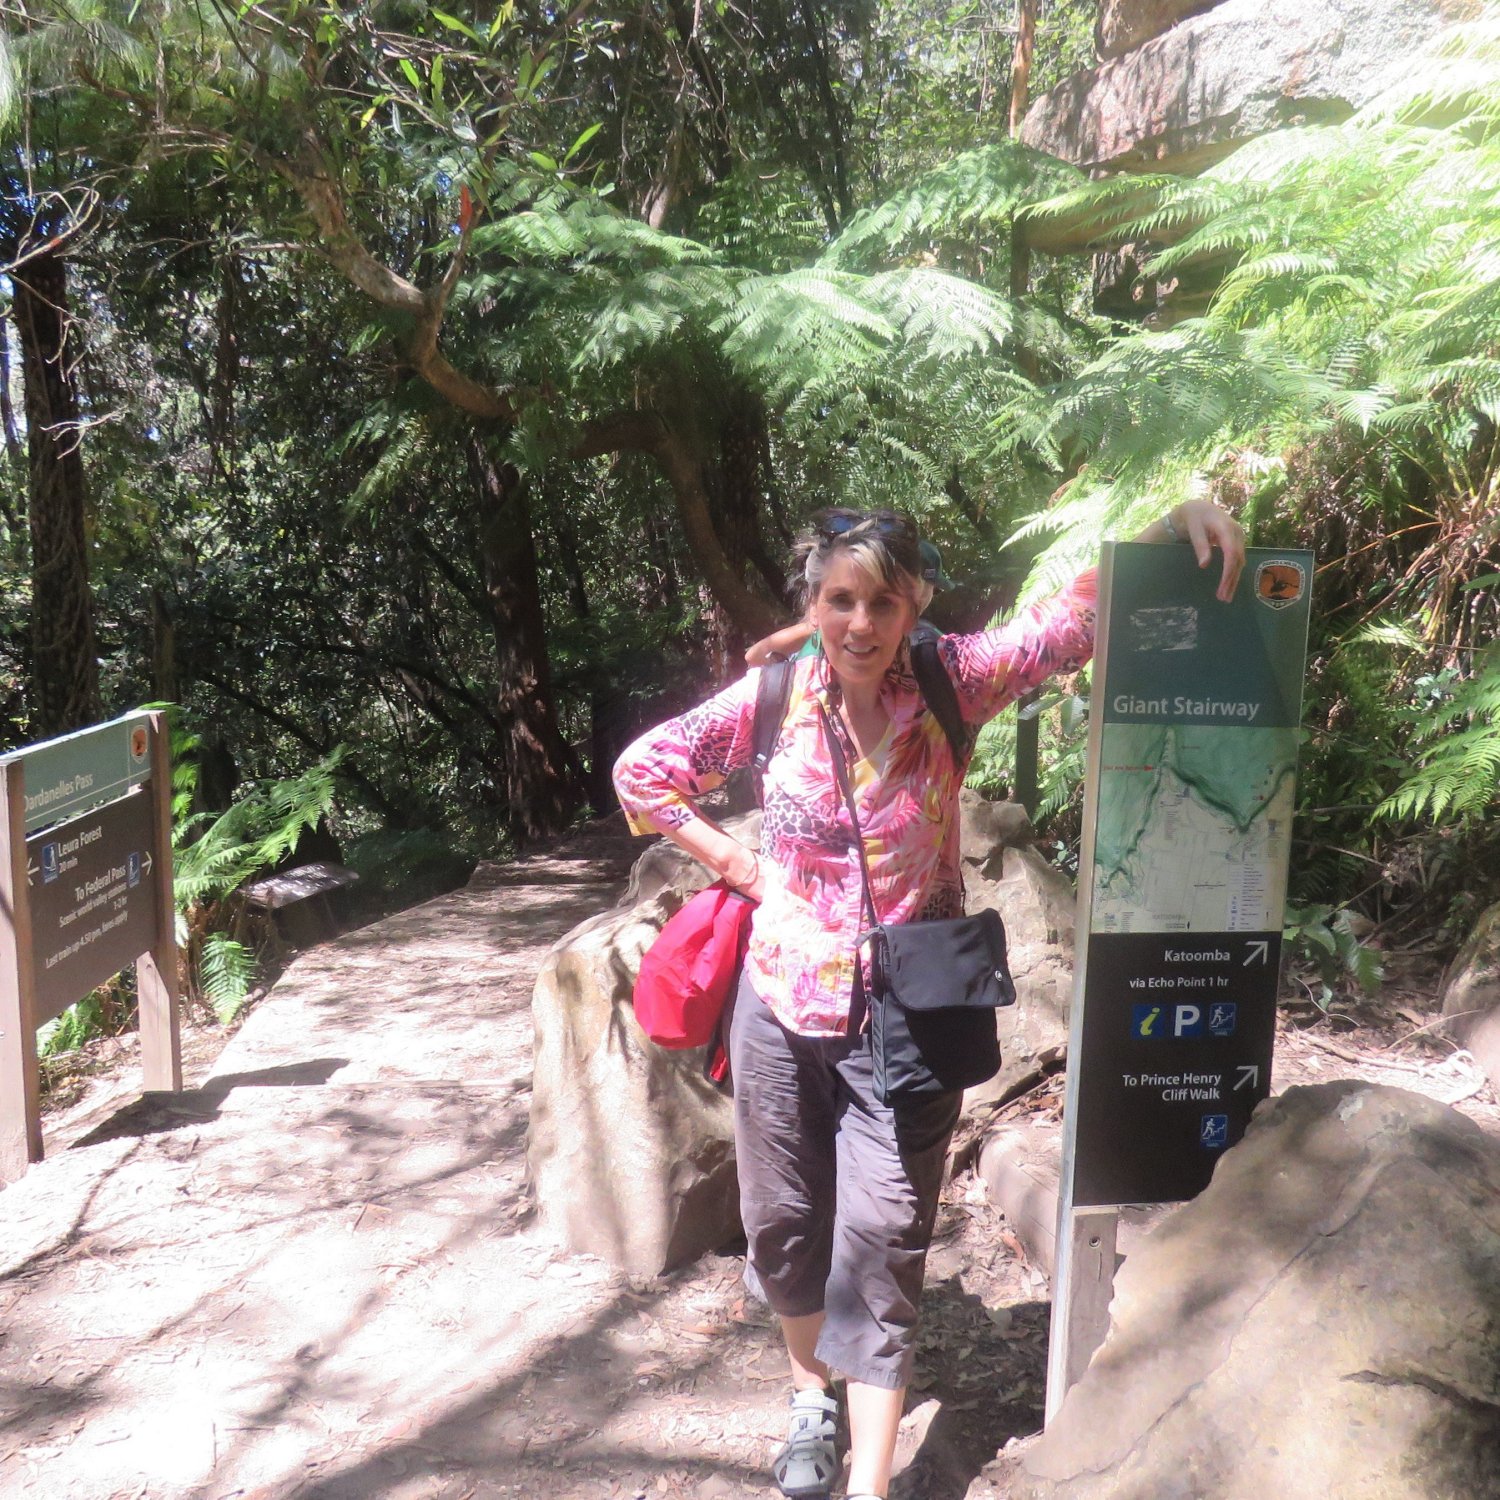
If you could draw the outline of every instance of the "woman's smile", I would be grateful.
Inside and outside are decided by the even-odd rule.
[[[905,637],[916,621],[916,608],[909,594],[861,568],[846,556],[836,556],[831,562],[811,611],[812,621],[820,632],[824,651],[835,673],[860,681],[879,680],[892,665]]]

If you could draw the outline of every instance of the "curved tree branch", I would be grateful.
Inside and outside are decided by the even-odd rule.
[[[572,459],[583,459],[611,452],[634,451],[645,453],[655,460],[671,487],[690,552],[706,584],[735,627],[751,639],[760,638],[782,625],[775,606],[746,585],[728,559],[712,521],[702,459],[690,443],[656,412],[644,410],[618,413],[585,425],[583,435],[570,452]]]
[[[328,169],[321,143],[312,131],[306,131],[296,160],[272,158],[274,169],[295,189],[315,223],[324,252],[349,281],[379,305],[411,315],[415,322],[405,350],[416,372],[446,400],[466,413],[492,422],[515,423],[518,413],[509,396],[458,370],[438,347],[447,302],[462,265],[462,246],[437,292],[426,292],[376,258],[348,223],[340,188]]]

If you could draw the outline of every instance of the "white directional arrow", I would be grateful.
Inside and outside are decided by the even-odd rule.
[[[1238,1075],[1237,1080],[1233,1087],[1235,1091],[1245,1087],[1255,1088],[1258,1084],[1259,1069],[1257,1065],[1238,1065]]]
[[[154,862],[152,854],[148,849],[143,856],[143,866],[144,872],[148,875],[152,872]]]
[[[29,887],[34,883],[32,878],[39,868],[28,860],[27,869],[27,883]]]
[[[1268,963],[1269,940],[1259,940],[1248,943],[1248,955],[1244,960],[1242,966],[1248,966],[1257,961],[1262,964]]]

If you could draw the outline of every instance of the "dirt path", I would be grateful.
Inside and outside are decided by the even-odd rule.
[[[549,944],[614,898],[626,867],[620,847],[590,842],[557,857],[484,875],[468,888],[375,924],[298,958],[195,1089],[131,1104],[0,1194],[0,1493],[49,1500],[225,1500],[229,1497],[686,1497],[727,1500],[771,1494],[763,1466],[784,1431],[785,1369],[765,1316],[742,1297],[736,1256],[712,1257],[659,1281],[633,1282],[594,1258],[566,1254],[535,1222],[524,1187],[533,978]],[[999,1445],[1039,1425],[1046,1321],[1043,1278],[1026,1267],[982,1195],[954,1188],[932,1254],[924,1348],[902,1444],[903,1492],[914,1500],[956,1500]]]

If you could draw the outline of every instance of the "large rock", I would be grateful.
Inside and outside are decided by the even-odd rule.
[[[1150,1496],[1154,1500],[1322,1500],[1494,1500],[1500,1485],[1500,1144],[1451,1109],[1400,1090],[1353,1081],[1296,1089],[1262,1106],[1242,1143],[1224,1156],[1208,1189],[1135,1249],[1118,1274],[1109,1336],[1043,1436],[995,1465],[974,1493],[1002,1493],[1010,1500],[1099,1500]]]
[[[1096,51],[1102,60],[1114,58],[1161,34],[1183,19],[1211,8],[1220,0],[1102,0],[1095,30]]]
[[[1445,974],[1442,993],[1442,1014],[1448,1019],[1450,1032],[1470,1050],[1496,1086],[1500,1090],[1500,902],[1487,908]]]
[[[1036,851],[1032,828],[1019,804],[987,801],[967,789],[961,795],[961,853],[968,911],[992,907],[1000,912],[1006,926],[1009,960],[1017,991],[1017,1003],[997,1012],[1003,1066],[996,1079],[969,1092],[968,1104],[1000,1097],[1064,1055],[1071,998],[1076,899],[1071,883]]]
[[[581,924],[556,944],[544,962],[533,991],[534,1071],[527,1149],[529,1172],[542,1218],[573,1250],[593,1253],[636,1275],[653,1276],[733,1240],[740,1230],[730,1102],[702,1075],[703,1051],[669,1052],[650,1043],[633,1018],[632,991],[641,957],[669,917],[710,878],[702,867],[664,840],[650,846],[637,863],[622,907]],[[725,825],[751,845],[758,842],[758,813]]]
[[[529,1168],[541,1215],[572,1249],[598,1255],[640,1276],[655,1274],[725,1244],[740,1231],[729,1102],[702,1078],[702,1052],[667,1053],[647,1040],[634,1020],[631,993],[641,957],[669,916],[709,880],[705,870],[664,839],[648,846],[636,864],[622,906],[576,927],[549,952],[533,992],[534,1072],[528,1147]],[[998,1080],[970,1093],[970,1105],[995,1096],[1061,1055],[1066,1039],[1074,913],[1071,886],[1030,847],[1034,837],[1022,808],[963,793],[961,848],[970,911],[994,904],[1006,920],[1019,1003],[997,1013],[1005,1065]],[[725,825],[747,843],[758,844],[758,812]]]
[[[1444,22],[1466,12],[1452,0],[1226,0],[1121,56],[1073,76],[1032,103],[1020,133],[1024,143],[1089,169],[1192,173],[1218,160],[1243,141],[1276,128],[1341,120],[1376,94],[1395,68],[1408,67],[1412,56]]]

